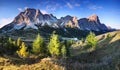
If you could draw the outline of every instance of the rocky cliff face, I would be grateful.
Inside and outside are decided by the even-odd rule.
[[[62,17],[59,19],[58,19],[54,16],[51,14],[43,14],[39,11],[41,10],[38,10],[34,9],[28,8],[23,12],[22,12],[17,16],[15,18],[10,24],[6,25],[2,28],[0,29],[3,31],[11,31],[15,29],[19,30],[20,29],[25,29],[29,28],[38,29],[38,27],[44,26],[47,25],[54,28],[62,28],[60,27],[64,28],[62,27],[67,28],[65,27],[73,28],[77,28],[83,30],[90,30],[101,31],[108,30],[108,27],[104,24],[100,23],[99,17],[98,16],[94,14],[87,18],[83,18],[79,19],[78,18],[74,16],[74,17],[68,15],[64,17]]]
[[[46,24],[50,26],[51,26],[56,23],[57,23],[57,18],[55,17],[51,14],[43,14],[39,11],[41,10],[38,10],[34,9],[28,8],[23,12],[22,12],[17,16],[15,18],[11,23],[3,27],[2,30],[6,31],[9,30],[10,31],[14,29],[20,29],[24,28],[25,29],[29,28],[38,29],[37,25],[38,26],[44,26]]]
[[[83,18],[78,20],[79,25],[82,30],[92,30],[99,31],[104,30],[108,30],[107,26],[104,24],[100,23],[99,17],[96,15],[95,14],[91,15],[91,16],[87,18]]]
[[[66,27],[75,28],[73,27],[79,28],[78,21],[77,17],[74,16],[74,17],[68,15],[64,17],[61,17],[61,19],[59,19],[59,24],[62,26]]]

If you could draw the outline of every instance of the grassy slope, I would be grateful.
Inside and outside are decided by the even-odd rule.
[[[51,69],[52,68],[54,70],[64,70],[64,67],[62,66],[67,66],[65,67],[69,70],[116,70],[114,69],[119,70],[118,68],[120,67],[120,31],[114,31],[116,32],[112,32],[108,33],[97,36],[98,42],[98,46],[97,44],[98,49],[91,52],[83,53],[79,53],[79,48],[75,49],[77,53],[76,55],[72,57],[72,60],[71,58],[67,60],[65,61],[67,62],[61,61],[59,62],[63,64],[64,65],[61,65],[57,63],[55,63],[48,58],[47,60],[46,58],[37,63],[29,65],[26,64],[22,65],[18,66],[20,65],[13,65],[9,64],[5,65],[3,64],[2,66],[2,62],[3,60],[5,64],[6,60],[5,58],[1,58],[0,61],[1,65],[0,66],[1,69],[5,69],[8,68],[13,69],[14,67],[14,70],[17,69],[28,70],[26,69],[31,70],[29,69],[33,70],[36,69],[41,70],[47,68]],[[108,38],[107,39],[107,35],[109,34],[112,36]],[[8,60],[7,64],[9,62]]]
[[[97,36],[96,38],[98,39],[97,49],[91,52],[81,53],[79,53],[79,57],[77,52],[77,56],[74,56],[78,58],[76,59],[83,63],[83,66],[84,68],[88,67],[88,70],[94,70],[92,69],[99,70],[114,70],[118,68],[118,67],[120,68],[119,64],[120,66],[120,31],[114,31],[116,32],[111,32]],[[107,38],[107,36],[109,33],[111,37]]]
[[[59,65],[55,62],[59,61],[54,59],[49,58],[45,58],[41,60],[37,61],[37,63],[31,64],[27,64],[22,61],[20,63],[20,58],[19,61],[18,65],[16,61],[16,64],[13,64],[13,61],[12,63],[11,59],[0,57],[0,70],[64,70],[64,67]],[[16,59],[17,58],[14,58],[14,62]],[[13,58],[13,57],[12,56],[12,58]],[[18,61],[18,60],[17,59],[17,61]],[[53,60],[54,60],[54,61],[53,62]]]

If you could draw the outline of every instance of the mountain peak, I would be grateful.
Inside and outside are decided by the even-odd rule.
[[[90,21],[94,21],[97,22],[99,19],[97,15],[95,14],[94,14],[88,17],[89,22]]]

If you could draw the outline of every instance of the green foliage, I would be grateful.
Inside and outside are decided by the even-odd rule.
[[[32,52],[36,54],[44,54],[46,50],[46,48],[44,44],[43,38],[39,35],[41,34],[38,34],[36,39],[35,39],[33,43]]]
[[[16,52],[17,48],[18,49],[16,45],[16,42],[14,41],[10,38],[8,38],[6,43],[4,45],[6,48],[7,53],[12,54],[15,52]]]
[[[20,49],[20,50],[17,51],[17,54],[22,58],[26,58],[28,55],[27,48],[24,42],[23,41]]]
[[[17,41],[17,46],[21,46],[22,41],[21,38],[18,38]]]
[[[67,51],[66,47],[65,46],[64,44],[61,49],[61,53],[63,57],[66,57]]]
[[[66,48],[66,56],[68,56],[69,58],[70,54],[70,49],[71,45],[75,42],[72,40],[68,40],[70,41],[65,40],[64,43],[64,44]]]
[[[111,38],[112,36],[109,34],[107,34],[107,39]]]
[[[50,54],[54,57],[56,57],[60,56],[60,43],[58,35],[56,35],[53,31],[53,35],[52,33],[50,41],[48,45],[48,50]]]
[[[8,49],[9,47],[10,49],[13,45],[12,39],[10,37],[7,42]]]
[[[86,38],[86,40],[88,48],[91,48],[96,49],[97,41],[96,37],[95,39],[95,34],[91,32],[90,33]]]

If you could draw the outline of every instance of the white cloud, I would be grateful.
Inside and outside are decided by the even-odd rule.
[[[75,5],[76,7],[80,7],[80,4],[76,3]]]
[[[24,7],[24,9],[27,9],[29,7]]]
[[[73,7],[69,2],[65,5],[68,7],[72,9]]]
[[[19,12],[20,11],[21,12],[28,8],[27,6],[23,8],[17,8]]]
[[[47,14],[49,13],[45,10],[41,10],[42,14]]]
[[[54,12],[56,9],[62,7],[58,4],[52,4],[54,5],[50,4],[52,5],[47,5],[46,8],[46,10]]]
[[[17,7],[18,11],[22,12],[24,10],[22,8],[18,8]]]
[[[8,24],[13,21],[13,18],[3,18],[1,19],[0,20],[0,28],[7,24]]]
[[[98,9],[102,9],[102,7],[101,6],[93,5],[89,5],[88,8],[94,10]]]
[[[67,1],[66,6],[71,9],[75,7],[80,7],[80,4],[76,3],[72,4],[68,2]]]

